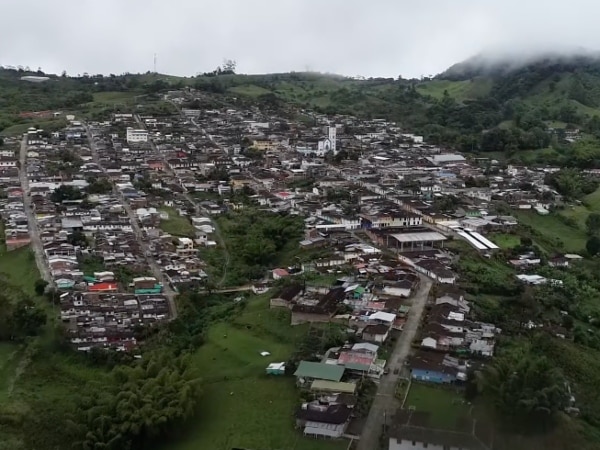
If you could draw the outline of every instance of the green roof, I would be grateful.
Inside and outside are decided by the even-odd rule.
[[[302,377],[333,381],[340,381],[344,373],[345,368],[342,366],[315,362],[301,361],[294,375],[297,377]]]

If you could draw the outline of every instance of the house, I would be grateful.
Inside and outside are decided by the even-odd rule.
[[[439,384],[451,384],[456,382],[459,378],[459,371],[456,367],[452,367],[444,364],[444,355],[439,353],[420,351],[410,359],[411,377],[414,380]]]
[[[303,286],[295,284],[284,288],[270,300],[270,308],[279,307],[291,308],[295,301],[299,299],[303,291]]]
[[[339,365],[322,363],[318,362],[301,361],[297,369],[294,374],[299,385],[310,385],[315,380],[322,380],[338,382],[342,379],[345,371],[344,367]]]
[[[374,342],[381,343],[385,342],[388,337],[390,330],[390,326],[383,324],[377,324],[373,325],[368,325],[363,329],[362,336],[363,340]]]
[[[307,436],[330,438],[339,438],[345,433],[351,418],[352,408],[344,404],[337,404],[323,405],[317,402],[312,403],[306,403],[296,412],[296,426],[303,429],[303,434]]]
[[[290,275],[288,271],[282,268],[277,268],[272,271],[272,275],[274,280],[278,280],[282,278],[286,277]]]
[[[390,419],[388,450],[485,450],[486,448],[481,441],[471,434],[453,430],[444,430],[428,428],[429,417],[428,413],[413,410],[401,409]]]
[[[179,237],[178,240],[178,244],[175,250],[178,256],[183,257],[187,257],[194,256],[198,251],[194,248],[194,244],[192,239],[183,237]]]
[[[149,133],[145,130],[141,129],[135,129],[129,126],[126,131],[126,139],[128,143],[148,142]]]

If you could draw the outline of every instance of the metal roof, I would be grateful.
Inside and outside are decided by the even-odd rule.
[[[343,375],[345,369],[341,366],[331,364],[319,363],[317,362],[301,361],[294,375],[297,377],[304,377],[339,382]]]
[[[392,234],[391,236],[400,242],[415,242],[438,241],[443,241],[447,239],[445,236],[440,233],[433,231],[428,232],[416,232],[410,233]]]

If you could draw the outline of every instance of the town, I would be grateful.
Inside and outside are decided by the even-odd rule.
[[[245,343],[244,349],[252,353],[252,377],[265,376],[275,387],[282,377],[294,377],[297,401],[289,407],[295,414],[285,418],[298,436],[323,444],[360,449],[452,448],[493,449],[494,430],[464,393],[473,382],[473,374],[493,362],[497,343],[507,331],[539,329],[558,339],[572,339],[572,318],[566,308],[551,320],[527,315],[507,320],[498,309],[502,294],[563,286],[563,275],[581,262],[584,248],[537,233],[531,225],[566,201],[549,180],[560,168],[507,165],[488,157],[472,157],[435,145],[389,121],[297,110],[274,114],[266,107],[229,104],[212,108],[201,107],[205,94],[189,88],[166,92],[161,100],[169,113],[146,113],[143,104],[98,121],[63,113],[67,126],[53,132],[32,126],[23,135],[5,139],[0,151],[0,180],[5,194],[0,202],[6,249],[11,252],[31,246],[46,295],[50,296],[68,342],[77,351],[101,350],[127,352],[143,358],[145,330],[159,327],[179,317],[179,296],[189,293],[230,295],[232,303],[265,298],[264,322],[277,316],[279,332],[292,334],[301,329],[304,346],[290,355]],[[258,223],[260,217],[282,217],[300,226],[301,236],[289,242],[286,233],[275,237],[282,242],[251,250],[231,242],[230,231],[249,222],[246,244],[253,242],[252,223]],[[229,330],[218,336],[227,346],[236,338]],[[573,397],[565,411],[576,415],[578,398]],[[288,249],[289,258],[269,258]],[[567,139],[578,140],[579,132],[570,130]],[[251,326],[272,326],[254,318]]]

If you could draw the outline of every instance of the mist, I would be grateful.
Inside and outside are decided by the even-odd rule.
[[[540,54],[554,52],[570,54],[581,48],[600,51],[600,29],[595,22],[600,4],[590,0],[555,1],[467,0],[417,2],[404,0],[280,0],[229,0],[215,1],[175,0],[168,2],[153,0],[106,0],[99,2],[84,0],[56,0],[49,2],[26,0],[3,0],[2,5],[3,24],[0,28],[0,65],[23,66],[56,73],[66,70],[68,74],[143,72],[154,70],[154,54],[158,55],[156,70],[163,73],[186,76],[213,70],[226,58],[237,60],[239,73],[258,73],[312,70],[351,76],[420,77],[439,73],[456,63],[475,55],[485,55],[486,60],[511,59],[522,61]]]

